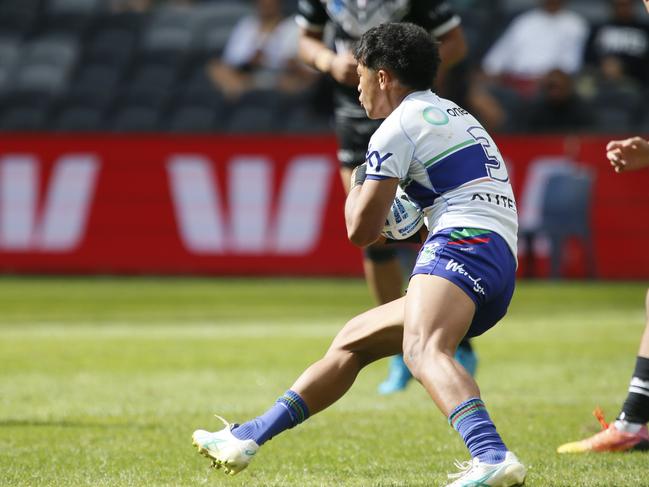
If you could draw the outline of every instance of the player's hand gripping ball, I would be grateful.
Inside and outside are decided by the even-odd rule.
[[[411,201],[406,193],[398,186],[395,198],[388,214],[381,235],[392,240],[403,240],[410,237],[419,231],[424,224],[424,215],[420,208]]]

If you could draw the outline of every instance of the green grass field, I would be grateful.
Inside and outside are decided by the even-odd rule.
[[[443,486],[454,459],[467,460],[464,446],[418,384],[412,384],[404,394],[383,398],[374,393],[388,365],[384,360],[366,369],[348,395],[328,410],[265,445],[250,468],[233,479],[211,470],[191,445],[190,435],[195,428],[220,429],[213,412],[238,422],[265,410],[312,360],[318,359],[344,321],[371,304],[362,280],[111,279],[0,278],[0,486],[327,486]],[[624,399],[644,321],[644,283],[539,283],[521,282],[507,319],[474,343],[481,359],[478,376],[483,396],[506,442],[529,467],[527,486],[649,486],[649,454],[637,453],[561,457],[554,452],[558,444],[599,430],[591,411],[599,404],[612,420]]]

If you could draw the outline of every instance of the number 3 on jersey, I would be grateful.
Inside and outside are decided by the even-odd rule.
[[[467,131],[482,147],[489,162],[488,161],[485,165],[490,178],[502,182],[508,182],[509,180],[507,169],[500,153],[495,144],[484,128],[479,126],[475,126],[467,129]]]

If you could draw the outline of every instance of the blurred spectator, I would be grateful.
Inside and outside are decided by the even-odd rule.
[[[221,59],[212,61],[208,66],[211,79],[228,98],[235,99],[247,91],[257,89],[278,89],[279,91],[291,93],[306,90],[314,76],[297,60],[298,29],[293,19],[283,17],[281,0],[256,0],[256,14],[245,17],[238,22],[228,40]]]
[[[153,4],[153,0],[110,0],[109,6],[111,11],[116,13],[133,11],[134,12],[145,12],[151,9]]]
[[[162,4],[167,4],[188,5],[194,3],[194,0],[109,0],[109,9],[113,12],[117,13],[124,12],[140,12],[140,13],[149,11]]]
[[[550,133],[560,133],[580,131],[592,127],[594,121],[594,117],[589,105],[575,92],[573,78],[569,74],[557,69],[552,69],[541,81],[541,89],[539,95],[529,103],[521,119],[523,130]]]
[[[584,59],[586,64],[600,71],[601,75],[606,79],[622,81],[626,78],[630,78],[640,83],[646,83],[649,79],[649,25],[637,21],[634,14],[634,0],[611,0],[612,15],[610,20],[592,27],[586,46]]]
[[[552,69],[558,69],[571,75],[579,71],[582,64],[583,50],[588,32],[588,26],[585,20],[577,14],[563,8],[563,0],[540,0],[540,7],[524,13],[515,18],[487,53],[482,64],[485,73],[517,91],[521,95],[528,96],[534,93],[541,78]]]

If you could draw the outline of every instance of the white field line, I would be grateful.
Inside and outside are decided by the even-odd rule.
[[[196,338],[278,337],[294,336],[299,337],[333,337],[343,324],[329,323],[313,321],[300,324],[283,324],[275,322],[238,322],[226,323],[192,322],[188,324],[176,323],[155,324],[131,323],[120,321],[103,321],[99,323],[73,323],[55,322],[22,324],[1,324],[0,329],[0,339],[57,339],[86,338],[145,338],[149,340],[177,338],[189,339]]]

